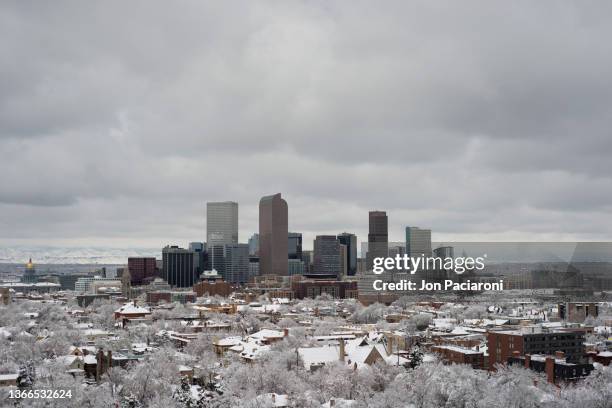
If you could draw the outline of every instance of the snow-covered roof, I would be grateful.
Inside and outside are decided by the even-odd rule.
[[[115,310],[115,313],[124,314],[147,314],[151,313],[149,309],[144,307],[137,306],[132,303],[127,303],[120,307],[119,309]]]
[[[451,332],[451,334],[456,335],[467,335],[469,334],[464,327],[457,326],[459,327],[455,327]]]
[[[357,365],[357,369],[363,367],[369,356],[373,353],[378,353],[384,360],[387,354],[382,344],[368,344],[366,335],[346,342],[344,349],[345,356],[344,361],[346,364]],[[340,361],[340,345],[332,345],[328,346],[307,348],[299,348],[298,352],[304,363],[305,368],[310,369],[312,365],[326,364],[335,361]]]
[[[298,348],[298,352],[303,362],[305,368],[308,370],[310,369],[312,365],[325,364],[335,361],[339,361],[339,351],[338,347],[330,346],[326,346],[324,347],[302,348]]]
[[[218,346],[233,346],[237,345],[241,343],[241,338],[237,336],[230,336],[232,337],[228,337],[217,340],[214,344]]]
[[[97,364],[97,360],[95,356],[89,354],[85,356],[84,357],[84,363],[87,364]]]
[[[259,402],[265,404],[265,406],[278,407],[278,408],[285,407],[289,407],[289,399],[288,395],[284,394],[269,393],[257,396],[256,399]]]
[[[478,351],[468,348],[461,347],[453,345],[439,345],[441,346],[436,346],[436,347],[465,354],[480,354],[483,352],[479,351]]]
[[[240,355],[243,358],[249,360],[253,360],[259,357],[261,354],[270,350],[270,346],[262,345],[264,346],[251,342],[243,342],[242,345],[243,349]],[[236,347],[238,346],[233,346]]]
[[[268,329],[263,329],[249,336],[249,337],[256,340],[260,340],[271,339],[280,338],[284,337],[284,333],[285,332],[276,330]]]
[[[19,376],[19,374],[0,374],[0,381],[8,381],[17,380],[17,379]]]

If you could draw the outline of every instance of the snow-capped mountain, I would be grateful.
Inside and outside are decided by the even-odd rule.
[[[123,264],[127,263],[127,258],[133,256],[148,256],[161,258],[161,248],[110,248],[88,247],[72,247],[68,248],[44,246],[20,246],[18,247],[0,247],[0,263],[25,263],[31,258],[36,264]]]

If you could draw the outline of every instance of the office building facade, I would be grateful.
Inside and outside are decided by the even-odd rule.
[[[264,197],[260,200],[259,207],[259,213],[260,275],[273,275],[286,276],[288,273],[288,209],[287,202],[282,198],[280,193]]]
[[[341,245],[335,235],[318,235],[314,241],[313,269],[308,275],[312,277],[337,279],[341,274]]]
[[[248,244],[230,244],[224,246],[225,250],[225,260],[224,265],[225,269],[224,278],[226,282],[243,284],[249,281],[249,248]]]
[[[338,235],[337,238],[341,244],[346,246],[346,273],[348,276],[352,276],[356,275],[357,269],[357,239],[356,235],[344,232]]]
[[[207,231],[206,235],[207,241],[207,245],[221,245],[238,243],[238,203],[229,201],[223,202],[208,202],[206,206],[206,219]]]
[[[406,254],[410,257],[421,257],[419,256],[432,257],[431,230],[427,229],[423,229],[416,227],[406,227]]]
[[[196,269],[194,263],[194,252],[177,246],[165,246],[162,251],[162,259],[163,269],[162,278],[170,285],[176,287],[192,287],[197,280],[196,273]]]
[[[368,235],[367,262],[368,271],[373,269],[373,258],[383,257],[383,258],[388,256],[388,218],[386,212],[382,211],[369,211],[369,231]]]
[[[249,238],[248,242],[249,248],[249,255],[254,256],[258,256],[259,254],[259,233],[255,233]]]
[[[302,233],[288,232],[288,259],[294,259],[301,260],[302,256]]]
[[[144,284],[147,280],[151,280],[155,278],[156,274],[156,257],[128,257],[128,266],[127,266],[130,276],[132,286],[140,285]]]

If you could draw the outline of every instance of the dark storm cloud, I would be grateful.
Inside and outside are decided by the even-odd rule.
[[[612,190],[611,140],[612,54],[609,2],[449,2],[445,5],[428,2],[310,2],[244,3],[80,2],[4,2],[0,8],[0,241],[55,243],[120,242],[139,246],[204,239],[204,201],[239,200],[241,241],[257,230],[257,202],[262,195],[281,191],[290,204],[290,229],[305,232],[307,243],[315,234],[354,231],[365,239],[368,209],[389,210],[391,239],[402,239],[405,224],[432,228],[437,239],[610,239]]]

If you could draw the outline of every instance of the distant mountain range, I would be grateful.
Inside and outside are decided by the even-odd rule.
[[[26,263],[30,257],[35,264],[123,264],[127,263],[127,258],[133,256],[148,256],[161,258],[161,248],[111,248],[89,247],[74,247],[70,248],[43,246],[22,246],[18,247],[0,247],[0,263],[9,263],[13,264]]]

